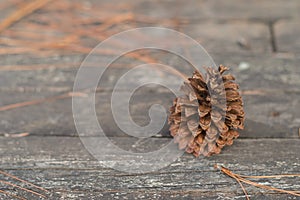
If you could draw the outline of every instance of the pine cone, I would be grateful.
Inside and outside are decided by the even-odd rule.
[[[219,153],[224,146],[233,144],[233,140],[239,136],[238,129],[244,129],[244,115],[242,99],[238,91],[239,87],[234,81],[236,79],[231,75],[226,75],[223,73],[229,69],[221,65],[220,65],[218,70],[211,68],[206,68],[207,73],[205,79],[203,77],[199,71],[195,71],[192,77],[188,79],[188,82],[185,81],[181,89],[185,95],[178,97],[174,100],[173,105],[170,109],[170,114],[168,122],[170,126],[170,132],[180,149],[185,149],[186,152],[191,153],[197,157],[200,155],[208,156]]]

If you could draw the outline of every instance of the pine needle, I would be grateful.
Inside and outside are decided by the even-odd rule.
[[[125,21],[129,21],[134,19],[134,15],[131,13],[127,13],[123,14],[117,15],[108,20],[107,20],[102,24],[101,24],[97,30],[97,32],[101,32],[106,30],[110,27],[116,24],[119,24]]]
[[[237,177],[233,176],[234,179],[238,182],[242,189],[244,193],[247,200],[251,200],[250,199],[247,192],[245,188],[241,182]]]
[[[27,181],[21,179],[13,175],[12,175],[0,170],[0,174],[1,174],[14,179],[24,183],[31,186],[43,191],[48,192],[49,192],[49,191],[43,188],[33,184]]]
[[[260,184],[246,179],[239,177],[239,180],[250,185],[252,185],[263,189],[275,191],[279,192],[284,193],[290,194],[296,196],[300,196],[300,191],[298,192],[299,191],[295,191],[285,190],[273,187]]]
[[[0,183],[7,184],[5,185],[9,185],[11,186],[19,189],[30,193],[41,197],[45,198],[47,197],[41,194],[36,192],[29,189],[24,188],[12,183],[6,181],[0,180]]]
[[[0,72],[3,71],[28,71],[39,70],[43,70],[51,68],[56,68],[54,69],[60,68],[58,69],[71,68],[76,68],[81,64],[68,63],[64,63],[62,64],[54,64],[53,66],[49,66],[49,64],[45,64],[29,65],[12,65],[0,66]]]
[[[26,16],[41,8],[51,1],[52,0],[34,0],[21,8],[15,12],[3,21],[0,24],[0,33],[1,33],[9,27]]]
[[[68,98],[76,96],[81,97],[85,97],[86,95],[87,94],[76,92],[78,93],[69,92],[64,94],[52,97],[40,99],[35,100],[31,101],[28,101],[12,104],[1,107],[0,108],[0,112],[14,109],[27,106],[40,104],[46,102],[56,101],[56,100]]]
[[[6,192],[2,190],[0,190],[0,193],[10,196],[14,197],[14,198],[22,200],[26,200],[26,199],[13,194]]]
[[[269,178],[288,177],[300,177],[300,174],[291,174],[281,175],[263,176],[247,176],[239,175],[234,173],[228,169],[222,166],[220,168],[216,165],[215,167],[219,169],[225,174],[229,176],[234,179],[241,184],[241,182],[243,182],[256,187],[268,190],[275,191],[282,193],[290,194],[296,196],[300,196],[300,191],[297,191],[285,190],[269,186],[264,185],[251,181],[245,178],[259,178],[257,179],[264,178]],[[245,194],[247,199],[249,199],[249,198],[245,190],[242,185],[242,188]]]
[[[224,173],[229,176],[233,178],[238,182],[242,189],[244,193],[247,200],[250,200],[249,196],[245,188],[239,179],[238,175],[237,177],[236,174],[232,173],[230,170],[224,171],[223,170],[224,166],[223,168],[222,165],[220,169],[218,165],[215,165],[214,168],[219,169]]]
[[[12,133],[10,134],[6,133],[5,132],[4,137],[17,138],[26,137],[30,135],[30,133],[26,132],[22,133]],[[0,172],[1,174],[1,170]]]
[[[262,95],[262,96],[267,94],[268,92],[263,90],[257,89],[259,90],[245,90],[241,91],[242,95],[250,95],[248,96],[253,95]]]
[[[251,176],[241,175],[239,176],[245,178],[258,179],[272,178],[276,178],[291,177],[300,177],[300,174],[283,174],[281,175],[277,175],[261,176]]]

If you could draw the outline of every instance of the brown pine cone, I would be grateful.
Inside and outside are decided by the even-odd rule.
[[[218,70],[211,68],[206,68],[207,73],[205,79],[203,77],[199,71],[195,71],[192,77],[188,79],[188,82],[185,82],[181,89],[184,93],[184,95],[176,98],[173,103],[173,105],[170,109],[170,114],[169,118],[170,132],[180,149],[185,149],[185,152],[192,153],[197,157],[200,155],[209,156],[213,154],[218,154],[225,145],[232,145],[234,139],[239,136],[238,129],[244,129],[244,115],[242,99],[238,91],[239,87],[234,81],[236,79],[231,75],[226,75],[223,73],[229,69],[221,65],[220,65]]]

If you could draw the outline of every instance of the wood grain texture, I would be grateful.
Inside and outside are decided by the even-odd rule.
[[[1,138],[0,149],[4,153],[0,162],[0,168],[26,180],[33,182],[50,190],[52,195],[57,195],[72,199],[83,197],[95,198],[103,195],[107,198],[117,196],[124,199],[133,197],[137,198],[142,194],[145,199],[155,195],[162,199],[168,197],[172,199],[179,199],[182,195],[186,198],[227,198],[231,197],[242,198],[242,192],[238,185],[233,180],[213,168],[214,164],[223,165],[237,173],[249,175],[261,175],[289,173],[299,173],[299,144],[300,140],[294,139],[239,139],[231,148],[225,148],[222,154],[208,158],[194,158],[190,155],[185,155],[167,167],[156,172],[144,174],[129,174],[102,167],[85,149],[78,138],[68,137],[28,137],[19,139]],[[246,186],[253,199],[266,198],[274,199],[293,198],[284,195],[262,191],[252,187]],[[260,182],[268,182],[274,186],[284,188],[295,189],[299,188],[299,178],[287,178],[280,181],[264,179]],[[163,140],[168,143],[169,139],[158,139],[154,138],[135,146],[136,149],[154,149],[163,144]],[[132,149],[132,144],[137,144],[135,139],[125,138],[117,138],[118,146],[125,149]],[[108,143],[107,159],[100,162],[114,163],[122,160],[121,156],[117,159],[109,154],[110,145]]]

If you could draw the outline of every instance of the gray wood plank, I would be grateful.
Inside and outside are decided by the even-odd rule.
[[[1,138],[0,143],[1,157],[0,168],[23,179],[33,182],[50,190],[52,195],[65,196],[65,198],[74,199],[86,197],[95,198],[102,195],[108,199],[118,195],[122,199],[138,196],[145,193],[145,199],[150,198],[155,194],[163,198],[168,197],[178,199],[182,196],[186,198],[208,198],[212,199],[216,197],[231,198],[244,198],[240,186],[231,179],[215,169],[213,164],[224,165],[237,173],[249,175],[266,175],[288,173],[300,173],[299,156],[300,140],[294,139],[243,139],[237,140],[233,146],[227,148],[219,155],[208,158],[194,158],[190,155],[184,155],[169,166],[156,172],[144,174],[129,174],[102,167],[85,149],[78,138],[66,137],[26,137],[17,139],[7,138]],[[283,195],[277,193],[264,191],[245,185],[252,199],[273,199],[295,198],[291,196]],[[289,178],[278,180],[258,180],[258,182],[286,189],[299,189],[299,178]],[[163,140],[167,141],[170,139],[152,139],[146,144],[138,145],[134,148],[141,149],[149,148],[148,151],[161,146]],[[127,138],[118,138],[118,145],[122,148],[132,148],[134,140]],[[104,162],[116,162],[116,158],[112,157],[108,150],[107,158]],[[108,148],[112,147],[108,144]]]
[[[111,11],[113,15],[115,9],[119,9],[119,11],[125,11],[132,12],[137,15],[142,19],[142,17],[158,20],[174,19],[181,20],[205,20],[209,19],[220,20],[237,20],[244,19],[269,21],[282,18],[294,18],[299,17],[299,2],[296,0],[286,2],[281,0],[277,0],[273,1],[269,0],[265,0],[257,2],[256,1],[236,0],[232,0],[221,2],[217,0],[208,1],[200,0],[202,1],[193,0],[188,3],[168,1],[163,1],[157,0],[153,2],[148,0],[140,1],[126,1],[121,3],[118,1],[112,1],[106,2],[90,0],[91,4],[95,7],[100,6],[115,8]]]
[[[298,135],[299,122],[300,118],[298,109],[299,105],[300,85],[299,80],[300,72],[298,67],[299,59],[295,58],[281,58],[274,56],[259,56],[251,55],[247,56],[233,55],[228,58],[228,55],[216,53],[212,55],[216,62],[231,66],[232,73],[235,75],[243,93],[247,120],[245,133],[241,137],[294,137]],[[52,69],[21,71],[2,71],[0,74],[0,82],[4,80],[0,87],[1,93],[0,105],[2,106],[20,102],[58,95],[66,91],[71,91],[77,68],[60,69],[59,67]],[[29,132],[32,134],[47,135],[76,135],[72,114],[71,105],[71,98],[27,107],[6,111],[1,116],[1,134],[6,133]],[[114,125],[110,109],[109,97],[112,89],[118,78],[130,68],[111,68],[106,74],[102,82],[103,91],[97,94],[97,114],[103,122],[104,128],[111,136],[116,135],[123,135],[119,129]],[[174,97],[170,92],[165,89],[147,88],[143,91],[137,92],[133,99],[132,117],[141,125],[149,123],[148,110],[149,106],[154,103],[163,104],[167,110],[170,105]],[[178,67],[185,64],[177,58],[167,56],[164,60],[168,60],[170,65]],[[168,135],[167,126],[160,133],[164,135]],[[127,60],[130,66],[141,63],[137,61],[132,63]],[[168,75],[162,77],[170,82]],[[122,90],[126,91],[126,86]]]
[[[77,136],[77,132],[74,125],[72,110],[72,99],[68,98],[50,102],[46,102],[41,104],[24,107],[6,111],[2,111],[1,120],[1,133],[3,134],[28,132],[33,135],[56,135],[60,136],[67,135]],[[288,98],[282,98],[282,94],[278,95],[256,96],[244,96],[245,104],[245,109],[247,114],[245,131],[241,132],[241,137],[246,138],[255,138],[274,137],[278,138],[287,137],[298,137],[297,129],[298,125],[297,121],[299,117],[297,109],[285,103],[288,101],[293,102],[293,98],[298,98],[298,95],[289,95]],[[134,96],[134,100],[130,107],[132,120],[140,126],[147,125],[150,121],[148,114],[150,106],[154,104],[159,104],[164,106],[167,112],[172,103],[173,95],[167,92],[163,92],[158,93],[151,90],[145,90]],[[110,100],[110,93],[98,93],[96,96],[97,101],[96,108],[98,119],[105,133],[110,136],[125,136],[128,134],[122,131],[115,123],[114,117],[112,116]],[[14,97],[18,99],[24,99],[29,95],[32,100],[40,96],[26,93],[21,95],[19,94],[11,94],[10,98]],[[161,129],[157,134],[167,136],[169,135],[167,124],[163,127],[157,122],[156,128]],[[92,129],[85,133],[87,135],[97,135],[97,130]],[[298,103],[294,103],[296,108]],[[161,115],[156,116],[161,118]],[[274,113],[276,110],[276,116]]]
[[[300,51],[300,41],[299,37],[300,31],[300,25],[299,20],[280,20],[282,21],[278,21],[275,25],[275,33],[278,50],[282,52],[299,53]]]
[[[291,92],[299,88],[299,70],[298,66],[299,60],[296,56],[292,57],[279,57],[279,55],[262,55],[250,54],[244,55],[228,52],[216,53],[210,53],[216,64],[223,64],[231,67],[232,73],[236,76],[237,80],[241,86],[241,89],[248,90],[256,88],[267,89],[274,89],[287,90]],[[80,61],[85,57],[79,56],[77,61],[72,64],[64,62],[60,63],[60,57],[58,61],[54,61],[50,58],[44,64],[46,69],[34,70],[22,70],[22,65],[33,67],[40,64],[41,60],[32,58],[25,62],[21,63],[14,61],[14,57],[8,56],[10,59],[0,61],[2,65],[11,66],[17,65],[19,69],[17,71],[12,67],[0,72],[0,79],[1,83],[0,87],[1,91],[17,90],[17,88],[26,90],[26,88],[33,90],[36,88],[41,90],[45,90],[57,87],[61,92],[65,88],[72,89],[76,73],[80,65]],[[101,87],[105,89],[112,89],[118,78],[133,67],[143,63],[143,62],[131,59],[123,58],[116,61],[106,72],[104,78],[101,82]],[[157,58],[157,62],[165,64],[178,69],[183,73],[189,72],[191,68],[185,61],[173,55],[167,54],[164,52],[148,52],[155,58]],[[90,63],[96,67],[105,67],[100,64]],[[64,59],[73,59],[75,56],[68,56]],[[169,78],[165,72],[164,80]],[[61,69],[61,65],[65,65],[65,68]],[[22,56],[18,59],[22,60]],[[246,68],[242,66],[244,64]]]

